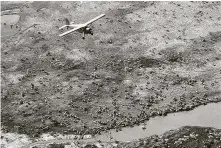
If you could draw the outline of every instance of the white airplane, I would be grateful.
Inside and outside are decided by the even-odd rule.
[[[102,14],[89,21],[83,24],[73,24],[74,22],[69,23],[68,19],[66,19],[66,25],[63,26],[58,29],[62,29],[66,27],[68,28],[71,27],[75,29],[72,29],[59,35],[61,37],[70,33],[74,31],[79,31],[77,32],[83,33],[83,37],[81,38],[85,39],[85,34],[89,34],[93,35],[92,29],[89,27],[87,26],[90,24],[94,22],[102,17],[106,16],[104,15],[106,14]]]

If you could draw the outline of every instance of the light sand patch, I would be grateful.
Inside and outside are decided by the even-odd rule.
[[[217,53],[221,53],[221,42],[218,42],[214,44],[214,49],[215,49],[219,52]]]
[[[23,74],[15,73],[10,73],[12,74],[8,74],[7,78],[9,82],[10,83],[15,84],[21,82],[18,80],[24,76]]]
[[[19,15],[4,15],[2,16],[1,17],[1,22],[2,24],[6,23],[8,25],[13,25],[17,23],[19,21],[20,17]]]
[[[87,54],[84,50],[78,49],[73,49],[70,51],[65,51],[64,55],[65,55],[67,59],[74,60],[79,60],[83,61],[91,59],[90,55]]]
[[[208,35],[209,32],[217,32],[221,31],[221,24],[214,24],[212,23],[211,25],[211,22],[204,22],[206,23],[202,23],[202,26],[196,27],[192,26],[194,27],[190,27],[186,28],[185,35],[186,33],[186,37],[184,38],[188,39],[192,39],[196,38],[200,36],[200,37],[204,37]]]
[[[32,142],[31,141],[28,137],[27,135],[23,135],[12,133],[1,133],[1,136],[3,136],[3,139],[1,139],[1,147],[4,148],[19,148],[23,147],[23,146],[28,144]]]
[[[19,27],[14,24],[17,24],[19,22],[20,18],[20,16],[18,15],[5,15],[1,16],[1,36],[3,37],[12,35],[19,31],[20,27]]]
[[[16,28],[16,26],[11,27],[10,25],[5,25],[1,24],[1,37],[6,37],[16,34],[20,29],[20,27]]]

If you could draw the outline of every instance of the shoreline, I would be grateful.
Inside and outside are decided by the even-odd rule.
[[[111,141],[99,141],[77,140],[70,139],[66,140],[56,140],[40,141],[32,143],[27,144],[21,147],[22,148],[26,148],[43,146],[47,147],[54,146],[63,146],[67,145],[72,146],[76,148],[81,147],[85,147],[88,145],[94,145],[98,147],[103,147],[107,146],[111,148],[117,147],[119,148],[127,146],[128,148],[132,148],[136,146],[147,146],[152,148],[153,147],[157,145],[159,147],[165,146],[176,147],[187,145],[191,146],[196,145],[201,146],[206,145],[217,146],[221,146],[221,141],[218,139],[221,139],[221,129],[219,129],[211,127],[189,126],[184,126],[177,129],[171,130],[164,133],[160,135],[154,135],[144,138],[137,140],[133,140],[129,142]]]
[[[100,135],[97,135],[93,136],[89,134],[87,135],[78,135],[64,134],[56,133],[55,135],[51,135],[48,133],[44,133],[40,136],[41,137],[36,139],[29,144],[28,144],[29,146],[38,144],[51,143],[61,143],[74,141],[89,142],[99,142],[97,141],[105,142],[109,142],[108,140],[106,141],[97,140],[100,138],[96,137]],[[116,141],[113,139],[111,140],[110,138],[110,141],[121,142],[123,141]],[[212,104],[216,104],[217,102],[216,103],[212,102],[214,103],[209,103],[206,105]],[[101,132],[101,136],[103,134],[105,134],[105,132]],[[129,142],[135,141],[137,140],[135,139]],[[183,113],[181,112],[174,112],[177,113]],[[31,138],[29,137],[29,140],[33,139]],[[188,125],[186,126],[190,126],[192,125]],[[148,131],[148,127],[146,127],[147,129]],[[28,146],[24,146],[25,148]],[[16,136],[16,133],[12,133],[15,134]],[[215,127],[210,127],[213,128]],[[8,133],[3,133],[6,134]],[[220,103],[219,101],[218,103]],[[195,107],[194,109],[196,109]],[[155,117],[157,117],[156,115]],[[147,120],[146,122],[148,122]],[[128,128],[127,126],[126,128]],[[26,134],[25,136],[27,136]],[[150,135],[149,137],[151,137]]]

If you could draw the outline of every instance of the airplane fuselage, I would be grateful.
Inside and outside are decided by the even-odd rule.
[[[82,36],[83,40],[85,38],[85,34],[89,34],[93,35],[92,29],[90,27],[86,26],[82,27],[80,29],[76,30],[78,32],[83,34],[83,38]],[[76,24],[72,24],[68,26],[67,25],[67,30],[70,26],[71,27],[75,28],[79,26],[83,25],[85,24],[74,25]]]
[[[77,29],[77,32],[87,34],[89,34],[93,35],[92,29],[87,26],[86,26],[82,28],[81,27],[78,31]]]

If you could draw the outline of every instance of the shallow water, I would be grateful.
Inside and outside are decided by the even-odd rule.
[[[143,125],[132,127],[134,128],[123,128],[122,131],[116,132],[115,130],[111,130],[109,133],[105,133],[101,135],[95,137],[94,139],[104,141],[110,141],[110,133],[113,138],[112,140],[122,141],[126,142],[127,141],[131,141],[136,139],[143,138],[153,135],[160,135],[170,130],[173,130],[179,128],[183,126],[195,126],[212,127],[221,129],[221,102],[219,103],[213,103],[203,106],[198,107],[192,111],[188,111],[176,113],[171,113],[164,117],[163,116],[159,117],[152,118],[148,121],[146,123],[146,130],[142,129]]]
[[[2,24],[6,23],[8,25],[13,25],[17,23],[19,21],[20,17],[19,15],[4,15],[2,16],[1,17],[1,22]]]
[[[20,30],[20,27],[17,27],[13,24],[15,24],[19,21],[20,17],[19,15],[5,15],[1,16],[1,37],[11,36],[12,35],[16,33]],[[7,24],[4,24],[5,23]],[[11,26],[12,25],[14,26]]]

